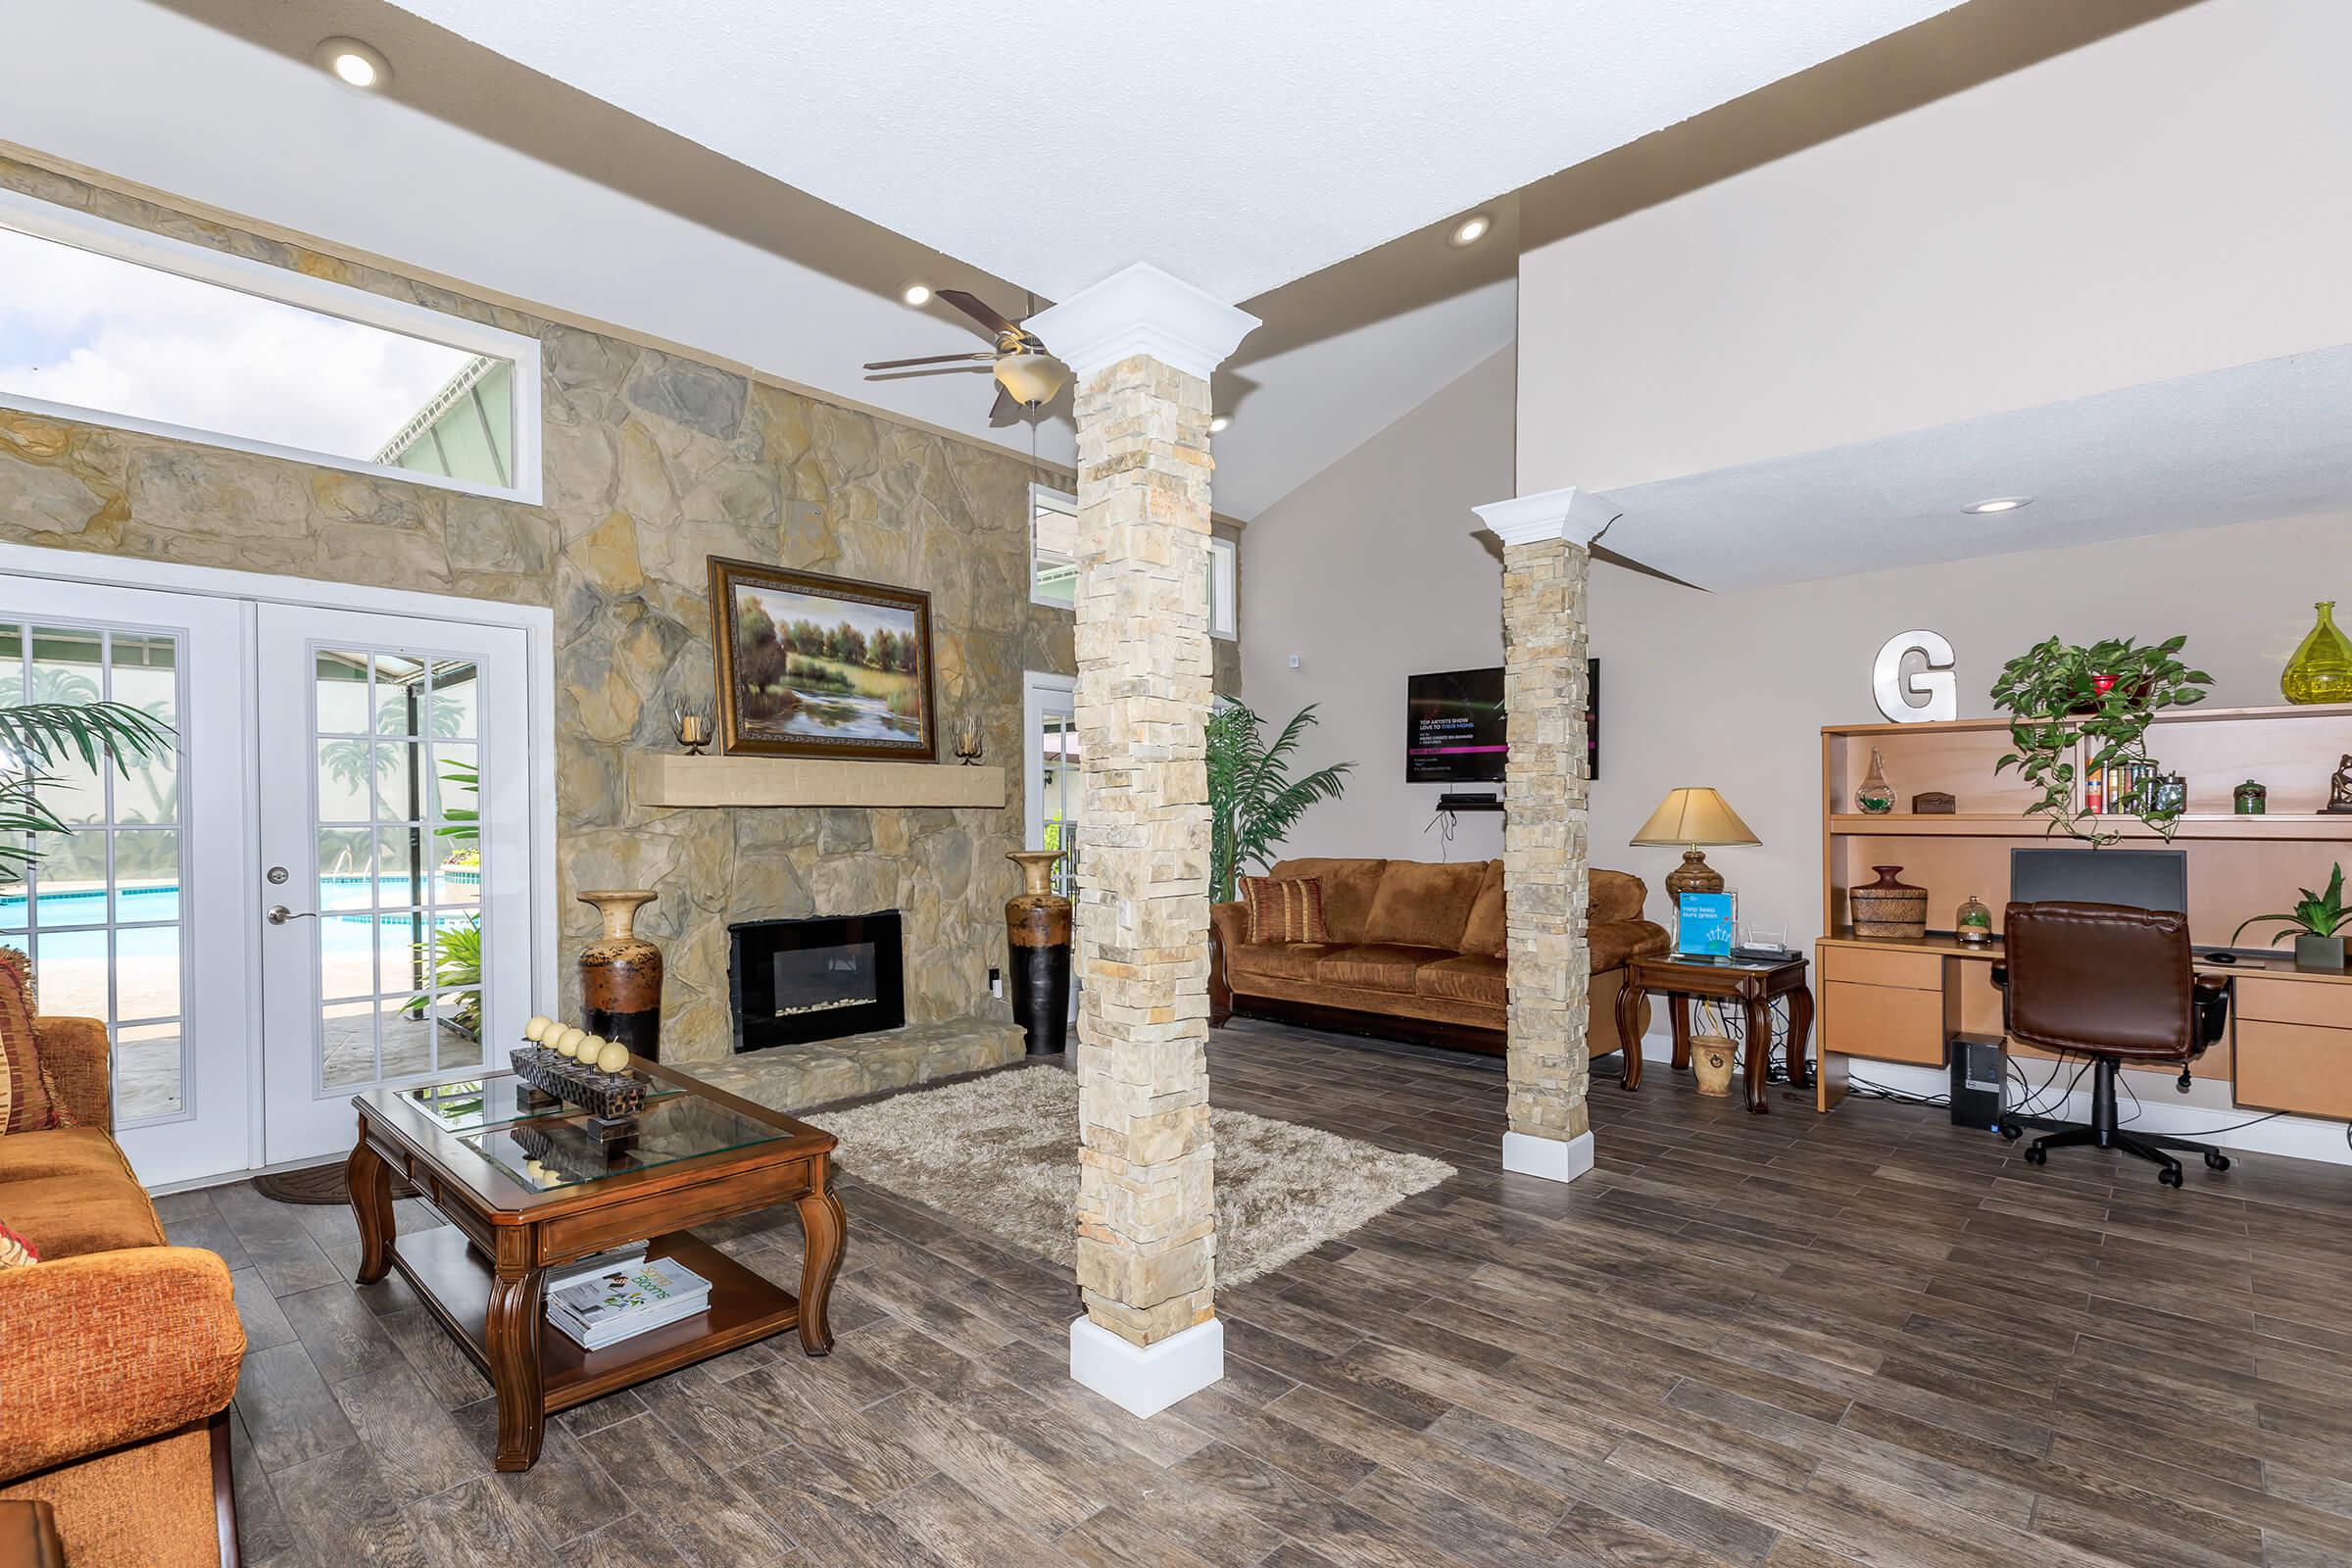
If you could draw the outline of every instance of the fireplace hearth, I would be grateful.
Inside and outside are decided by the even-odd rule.
[[[730,926],[730,985],[737,1053],[895,1029],[905,1024],[901,918],[896,910],[855,916],[744,922]]]

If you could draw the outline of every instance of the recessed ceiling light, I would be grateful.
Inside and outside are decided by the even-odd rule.
[[[1211,434],[1220,433],[1229,427],[1232,421],[1230,415],[1222,414],[1215,414],[1208,422],[1208,429]]]
[[[918,308],[927,304],[933,296],[933,291],[928,284],[918,281],[906,283],[902,290],[902,300],[906,306]]]
[[[1493,220],[1488,214],[1480,213],[1465,218],[1452,228],[1447,237],[1447,243],[1454,248],[1467,248],[1485,237],[1492,230]]]
[[[2033,498],[2029,496],[2012,496],[1987,499],[1962,508],[1964,514],[1988,514],[2010,512],[2032,504]]]
[[[380,90],[389,82],[392,73],[389,62],[381,52],[361,40],[346,36],[335,36],[321,41],[314,52],[317,63],[345,84],[363,90]]]

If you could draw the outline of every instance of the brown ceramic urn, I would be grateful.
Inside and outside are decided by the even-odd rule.
[[[661,1004],[664,964],[659,947],[634,933],[636,910],[659,896],[651,890],[596,890],[579,893],[579,900],[596,907],[603,918],[603,932],[582,951],[578,964],[583,1011],[582,1028],[625,1045],[632,1054],[650,1060],[659,1059]]]
[[[1005,905],[1014,1016],[1025,1032],[1028,1054],[1060,1054],[1066,1047],[1072,920],[1071,901],[1052,891],[1053,869],[1062,853],[1057,850],[1008,853],[1024,873],[1025,889]]]

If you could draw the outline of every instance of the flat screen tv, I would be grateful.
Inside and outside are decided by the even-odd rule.
[[[1463,783],[1504,780],[1507,731],[1501,667],[1412,675],[1408,678],[1406,777],[1409,782]]]

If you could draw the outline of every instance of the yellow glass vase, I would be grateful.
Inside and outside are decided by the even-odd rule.
[[[2288,662],[2282,674],[2281,691],[2289,703],[2302,705],[2352,701],[2352,644],[2332,621],[2333,601],[2316,604],[2317,621]]]

